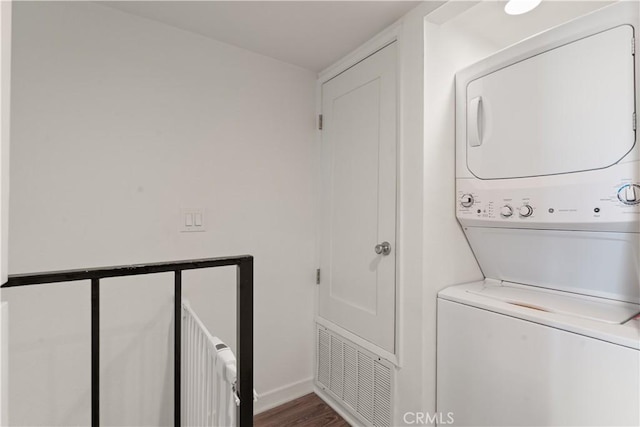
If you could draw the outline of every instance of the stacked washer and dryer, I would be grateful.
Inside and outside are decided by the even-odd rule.
[[[638,2],[621,2],[605,8],[525,40],[463,70],[456,75],[456,171],[457,217],[486,279],[482,281],[449,287],[438,294],[437,411],[451,414],[456,426],[491,426],[640,425],[640,163],[640,145],[636,140],[636,100],[640,95],[636,69],[640,70],[635,39],[640,26]]]

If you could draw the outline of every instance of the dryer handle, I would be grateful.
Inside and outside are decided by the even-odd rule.
[[[482,97],[476,97],[470,100],[467,116],[467,124],[468,144],[472,147],[476,147],[481,145],[482,141],[480,117],[482,106]]]

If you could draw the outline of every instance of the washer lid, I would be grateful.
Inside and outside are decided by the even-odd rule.
[[[640,305],[612,300],[570,294],[563,292],[527,287],[521,285],[505,282],[499,286],[485,286],[478,290],[467,290],[466,292],[501,301],[514,305],[547,312],[567,315],[612,324],[623,324],[640,313]]]

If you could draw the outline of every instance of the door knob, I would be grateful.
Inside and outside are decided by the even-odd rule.
[[[381,254],[385,256],[390,254],[391,250],[391,246],[390,243],[385,241],[375,246],[375,253],[379,255]]]

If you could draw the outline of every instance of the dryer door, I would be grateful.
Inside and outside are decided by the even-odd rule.
[[[549,175],[604,168],[616,163],[631,150],[635,142],[634,117],[634,83],[633,26],[623,25],[559,47],[510,65],[470,82],[466,89],[467,114],[467,167],[477,177],[483,179],[495,179]]]

